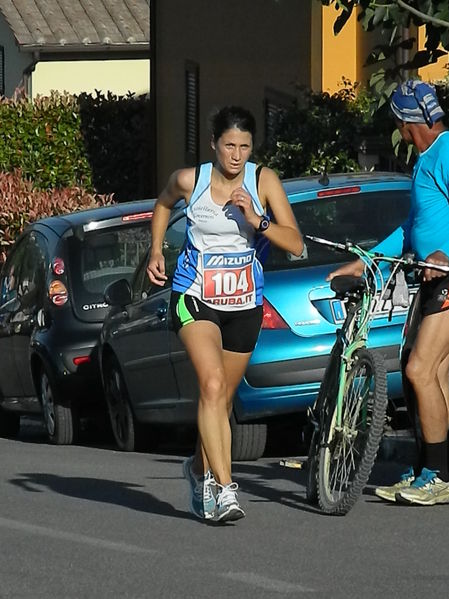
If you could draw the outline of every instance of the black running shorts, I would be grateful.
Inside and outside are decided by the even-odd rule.
[[[263,310],[262,305],[249,309],[228,311],[218,310],[210,307],[194,297],[174,291],[172,291],[170,307],[173,326],[176,333],[184,326],[194,321],[205,320],[215,323],[221,331],[223,349],[234,352],[247,353],[252,352],[256,344],[262,322]]]
[[[421,283],[421,308],[422,316],[426,316],[442,312],[449,309],[449,274],[448,276],[436,278],[426,282]]]

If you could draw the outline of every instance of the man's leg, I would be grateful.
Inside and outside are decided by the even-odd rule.
[[[449,359],[449,310],[424,317],[406,367],[406,375],[413,387],[417,399],[419,415],[423,439],[427,443],[439,443],[446,441],[448,424],[448,407],[439,377],[447,366]]]
[[[417,479],[407,488],[400,491],[397,496],[397,500],[424,505],[432,505],[440,503],[449,503],[448,440],[447,442],[448,419],[448,408],[445,395],[446,387],[442,378],[447,370],[449,351],[449,311],[429,315],[424,317],[407,366],[406,372],[416,394],[423,441],[423,468]]]

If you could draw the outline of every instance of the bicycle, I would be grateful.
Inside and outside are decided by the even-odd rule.
[[[311,503],[317,503],[324,513],[343,516],[353,507],[367,482],[372,470],[384,431],[388,399],[387,394],[387,376],[383,357],[378,353],[367,348],[367,338],[373,318],[384,306],[387,300],[391,301],[391,310],[396,305],[408,306],[408,291],[404,271],[429,267],[449,273],[449,268],[414,259],[411,255],[398,258],[368,251],[349,241],[343,244],[305,234],[305,238],[332,248],[354,254],[366,264],[363,277],[347,276],[336,276],[331,281],[331,288],[346,307],[346,316],[341,328],[337,330],[336,338],[315,403],[309,414],[313,428],[308,455],[307,498]],[[382,261],[390,264],[389,275],[379,266]]]

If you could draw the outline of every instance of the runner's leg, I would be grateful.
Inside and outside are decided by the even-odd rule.
[[[210,466],[218,482],[224,485],[231,482],[230,429],[228,410],[228,392],[220,329],[217,325],[209,321],[195,321],[182,327],[179,333],[180,338],[185,346],[197,375],[200,393],[198,405],[198,429],[204,456],[203,460],[205,470]],[[230,451],[226,454],[228,446]]]

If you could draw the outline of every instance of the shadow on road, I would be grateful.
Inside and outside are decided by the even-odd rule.
[[[121,506],[133,510],[164,516],[173,517],[191,520],[197,518],[186,512],[178,510],[168,503],[159,499],[146,491],[139,490],[142,486],[130,483],[96,478],[76,477],[67,477],[44,473],[22,473],[19,478],[12,479],[8,482],[30,492],[38,493],[42,491],[42,487],[55,493],[76,498]]]

